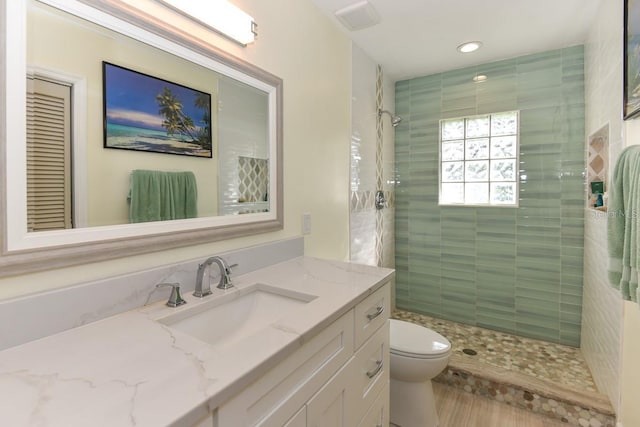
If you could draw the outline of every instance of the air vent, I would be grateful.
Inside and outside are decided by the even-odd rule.
[[[351,31],[355,31],[370,27],[379,23],[380,22],[380,18],[376,10],[368,1],[364,0],[345,7],[335,12],[335,15],[345,27]]]

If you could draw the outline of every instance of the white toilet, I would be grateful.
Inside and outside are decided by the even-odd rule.
[[[451,352],[451,344],[446,338],[434,331],[425,327],[404,321],[390,319],[390,375],[391,379],[390,392],[390,422],[401,427],[436,427],[440,424],[436,409],[431,380],[436,376],[447,366]]]

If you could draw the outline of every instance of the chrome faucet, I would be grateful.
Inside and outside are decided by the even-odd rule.
[[[210,282],[207,280],[204,286],[204,277],[208,266],[210,266],[213,262],[217,264],[220,270],[220,280],[217,286],[218,289],[228,289],[233,287],[231,279],[231,268],[237,266],[237,263],[230,266],[219,256],[214,256],[209,258],[199,265],[196,280],[196,287],[193,295],[197,297],[203,297],[212,294],[210,287]]]

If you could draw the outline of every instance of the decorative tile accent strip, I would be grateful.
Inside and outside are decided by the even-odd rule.
[[[598,194],[604,192],[608,192],[607,174],[608,170],[607,167],[609,160],[609,125],[607,124],[588,137],[588,151],[587,174],[588,183],[587,192],[589,196],[587,202],[587,207],[602,210],[606,209],[606,199],[602,200],[602,204],[598,204]]]
[[[352,191],[350,198],[351,207],[350,208],[352,213],[356,213],[364,211],[371,210],[375,209],[375,191]],[[387,208],[391,208],[395,207],[395,195],[394,191],[384,191],[384,196],[387,202]]]
[[[376,128],[376,189],[381,191],[383,178],[383,126],[382,117],[377,113]],[[384,224],[382,212],[376,211],[376,261],[378,266],[382,266],[383,262],[383,226]],[[383,109],[383,103],[384,99],[383,92],[383,71],[381,66],[377,64],[376,71],[376,113]]]
[[[381,116],[377,114],[378,111],[384,110],[383,100],[384,102],[383,87],[383,71],[381,66],[377,64],[376,71],[376,112],[377,117],[376,124],[376,181],[377,189],[382,190],[383,172],[383,164],[382,160],[383,156],[383,121]]]
[[[374,203],[375,197],[375,191],[351,191],[351,212],[354,213],[375,209]]]
[[[607,124],[604,127],[589,137],[588,166],[588,174],[589,182],[606,180],[606,166],[608,163],[608,139],[609,129]]]
[[[384,191],[384,196],[387,203],[387,208],[394,208],[395,206],[395,191],[386,190],[388,191]]]

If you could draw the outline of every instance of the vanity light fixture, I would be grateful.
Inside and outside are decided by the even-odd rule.
[[[473,77],[472,80],[477,83],[485,82],[488,78],[486,75],[480,74]]]
[[[157,0],[174,10],[191,19],[244,46],[254,41],[257,34],[257,25],[251,16],[226,0]]]
[[[483,45],[482,42],[478,41],[470,41],[472,42],[467,42],[462,44],[457,47],[457,50],[462,53],[468,53],[473,52],[477,50]]]

